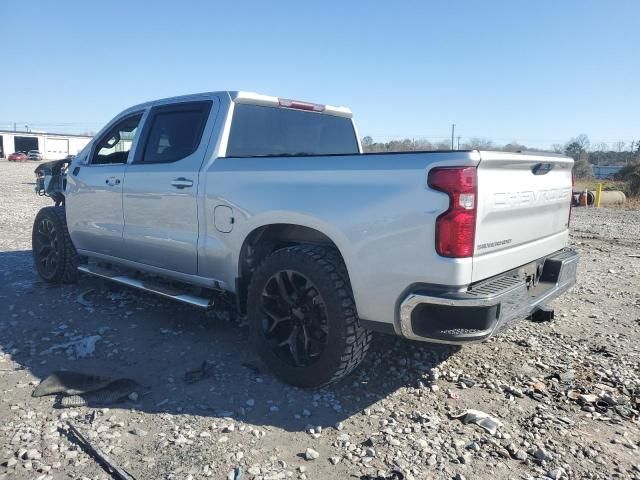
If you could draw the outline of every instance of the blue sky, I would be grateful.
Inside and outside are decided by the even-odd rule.
[[[480,136],[504,143],[514,140],[534,147],[559,143],[584,132],[594,141],[640,140],[640,1],[598,1],[582,0],[406,2],[348,1],[188,1],[121,1],[97,2],[60,0],[53,2],[3,0],[0,9],[4,71],[0,72],[0,129],[16,123],[50,131],[95,131],[122,109],[139,102],[172,95],[216,90],[237,89],[347,106],[353,110],[361,133],[381,140],[403,137],[446,139],[452,122],[463,137]]]

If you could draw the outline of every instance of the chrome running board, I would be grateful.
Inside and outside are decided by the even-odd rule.
[[[213,306],[213,300],[182,292],[169,286],[159,285],[154,284],[148,281],[139,280],[122,274],[97,267],[93,268],[86,265],[79,265],[78,270],[82,272],[127,286],[159,295],[174,300],[202,308],[208,308]]]

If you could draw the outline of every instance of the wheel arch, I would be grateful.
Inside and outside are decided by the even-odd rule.
[[[339,239],[335,241],[336,235],[328,235],[314,226],[306,225],[302,223],[267,223],[255,227],[247,233],[238,252],[237,265],[236,292],[239,310],[244,313],[246,307],[247,289],[254,271],[267,257],[277,250],[290,246],[304,244],[318,245],[335,249],[347,268],[347,274],[351,280],[349,267],[345,252],[346,239]]]

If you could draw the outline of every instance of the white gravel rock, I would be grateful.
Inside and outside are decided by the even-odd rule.
[[[320,456],[319,452],[318,452],[312,448],[309,447],[305,450],[304,457],[307,461],[316,460]]]

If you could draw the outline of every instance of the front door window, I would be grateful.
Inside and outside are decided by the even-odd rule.
[[[142,116],[142,112],[126,118],[117,124],[98,141],[92,158],[90,164],[123,164],[127,162],[128,155],[130,150]]]

